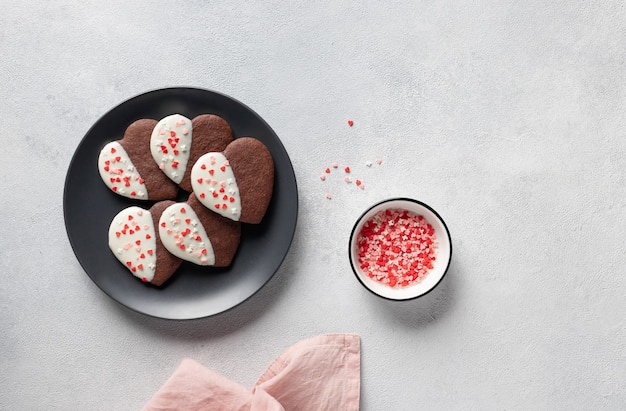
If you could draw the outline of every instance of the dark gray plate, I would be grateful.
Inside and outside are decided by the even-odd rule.
[[[290,159],[280,140],[266,122],[249,108],[232,98],[212,91],[193,88],[168,88],[145,93],[122,103],[107,113],[92,126],[79,145],[72,159],[67,174],[64,193],[64,214],[67,233],[74,252],[85,271],[98,287],[113,299],[133,310],[147,315],[168,319],[192,319],[215,315],[231,308],[246,300],[261,288],[275,273],[288,252],[296,227],[298,204],[297,184]],[[148,208],[154,203],[130,200],[112,193],[101,180],[97,168],[97,158],[102,147],[109,141],[121,139],[127,126],[137,119],[148,118],[159,119],[175,112],[190,118],[205,113],[217,114],[229,122],[236,137],[253,136],[263,142],[272,154],[275,165],[275,184],[272,200],[262,223],[258,225],[243,224],[241,243],[232,265],[227,268],[201,267],[185,262],[165,285],[159,288],[143,283],[134,277],[114,256],[108,247],[108,228],[113,217],[122,209],[132,205]],[[185,201],[187,194],[181,190],[178,201]]]

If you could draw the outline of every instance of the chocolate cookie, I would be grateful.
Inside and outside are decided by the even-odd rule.
[[[170,254],[163,246],[159,240],[159,233],[155,228],[161,213],[173,201],[156,203],[149,211],[133,205],[119,212],[113,219],[109,228],[109,247],[117,259],[129,269],[133,275],[145,282],[158,286],[162,285],[175,272],[182,262],[182,260]]]
[[[272,157],[269,151],[259,140],[249,137],[243,137],[235,140],[226,147],[223,152],[210,152],[199,158],[192,168],[191,181],[194,193],[202,204],[210,210],[230,219],[244,223],[257,224],[261,222],[269,205],[273,193],[274,179],[274,165]]]
[[[104,182],[113,192],[132,199],[155,200],[173,199],[177,196],[178,187],[162,173],[152,159],[148,149],[152,131],[157,123],[155,120],[141,119],[131,124],[126,130],[122,139],[106,144],[100,153],[98,160],[98,167],[100,175]]]
[[[200,265],[222,267],[230,265],[239,245],[241,233],[241,227],[239,223],[229,220],[209,211],[197,201],[195,196],[191,194],[186,202],[172,204],[163,211],[158,225],[159,227],[160,239],[169,252],[184,260]]]
[[[222,151],[233,139],[233,134],[231,128],[225,120],[218,116],[210,114],[205,114],[198,116],[191,120],[179,114],[174,114],[164,118],[155,124],[151,133],[150,150],[153,159],[166,176],[189,193],[192,189],[190,179],[191,168],[200,156],[207,152],[214,151]]]

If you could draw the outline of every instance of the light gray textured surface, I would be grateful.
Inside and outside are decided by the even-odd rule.
[[[331,332],[355,332],[362,336],[362,407],[363,411],[434,409],[623,409],[626,399],[626,283],[625,274],[626,165],[626,11],[621,1],[484,1],[310,2],[297,5],[279,1],[157,2],[147,6],[124,1],[51,4],[0,0],[0,23],[0,140],[5,151],[1,165],[3,223],[0,229],[0,409],[124,410],[141,408],[186,355],[248,387],[284,348],[308,336]],[[71,250],[63,227],[62,200],[64,177],[72,154],[85,132],[102,114],[132,95],[175,84],[215,89],[245,102],[273,127],[291,156],[299,184],[300,218],[293,246],[283,266],[266,287],[243,305],[217,317],[191,322],[160,321],[127,311],[102,293],[82,271]],[[447,220],[455,246],[451,270],[438,289],[424,298],[401,305],[378,300],[353,280],[345,250],[353,220],[370,204],[391,196],[410,196],[431,204]],[[333,175],[323,183],[317,176],[334,161],[351,166],[367,187],[361,192]],[[366,168],[365,161],[383,158],[383,165]]]

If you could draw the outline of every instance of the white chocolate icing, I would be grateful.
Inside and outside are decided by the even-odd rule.
[[[130,270],[133,275],[141,279],[145,282],[151,282],[154,277],[156,266],[156,246],[157,246],[155,229],[153,225],[152,217],[150,212],[139,207],[131,206],[119,212],[113,219],[109,228],[109,246],[116,258]]]
[[[191,169],[191,180],[193,192],[201,203],[210,210],[234,221],[239,221],[241,214],[241,201],[239,191],[235,177],[227,159],[222,153],[216,152],[213,152],[202,155]]]
[[[209,238],[205,230],[193,209],[186,203],[177,203],[170,206],[164,210],[160,218],[159,225],[159,234],[162,243],[170,253],[184,260],[200,265],[211,266],[215,264],[215,257],[213,248]]]
[[[188,163],[192,138],[192,124],[190,120],[179,114],[174,114],[164,118],[158,122],[151,135],[150,150],[153,158],[163,172],[172,180],[177,184],[182,181]]]
[[[117,141],[113,141],[104,146],[100,153],[98,160],[98,169],[101,177],[104,182],[110,189],[118,194],[129,198],[146,200],[149,199],[147,190],[143,180],[139,174],[125,150]]]

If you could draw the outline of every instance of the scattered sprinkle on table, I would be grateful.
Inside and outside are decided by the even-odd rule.
[[[433,263],[436,259],[436,252],[438,245],[434,229],[423,216],[404,210],[394,209],[380,211],[366,222],[357,237],[359,264],[364,273],[374,280],[392,287],[400,288],[416,284],[422,281],[427,274],[433,267]]]

